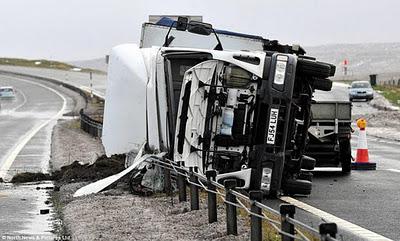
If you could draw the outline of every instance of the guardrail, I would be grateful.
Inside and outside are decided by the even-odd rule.
[[[400,77],[399,79],[391,78],[392,79],[388,79],[382,80],[382,79],[378,81],[377,82],[378,85],[385,86],[400,86]]]
[[[217,197],[221,198],[225,204],[226,214],[226,223],[227,235],[238,235],[237,226],[237,208],[242,209],[248,213],[250,217],[250,235],[252,241],[259,241],[263,240],[262,222],[266,221],[280,234],[283,241],[292,241],[296,240],[311,241],[304,233],[304,230],[312,234],[314,238],[318,237],[323,241],[336,241],[337,227],[335,223],[321,223],[318,230],[299,221],[294,218],[296,206],[288,204],[281,204],[279,211],[269,207],[262,203],[263,191],[250,191],[248,196],[237,190],[237,179],[230,179],[224,180],[224,186],[216,181],[216,170],[211,170],[207,171],[205,176],[198,173],[197,167],[191,167],[187,168],[183,166],[184,162],[180,162],[176,163],[164,158],[158,160],[155,156],[145,160],[164,169],[165,176],[164,180],[167,193],[172,193],[171,186],[171,171],[176,175],[179,198],[179,202],[187,202],[187,194],[186,185],[189,184],[191,210],[199,210],[199,190],[201,189],[207,192],[208,219],[210,223],[217,222]],[[267,213],[280,217],[280,220],[275,220],[264,214]]]
[[[102,135],[102,123],[96,120],[95,120],[86,114],[84,112],[82,108],[79,113],[80,113],[80,126],[82,130],[94,137],[101,137]]]

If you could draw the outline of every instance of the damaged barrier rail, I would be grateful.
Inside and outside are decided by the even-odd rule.
[[[186,184],[189,184],[191,210],[199,210],[199,189],[205,190],[208,194],[208,217],[209,223],[217,222],[217,196],[221,198],[226,206],[226,219],[227,235],[238,235],[237,226],[237,208],[242,209],[250,215],[250,235],[252,241],[259,241],[263,239],[262,222],[265,221],[271,225],[281,237],[282,241],[292,241],[296,240],[311,241],[303,232],[307,232],[313,235],[313,239],[318,238],[323,241],[336,241],[337,227],[336,223],[323,223],[319,225],[319,231],[295,219],[294,217],[296,209],[294,205],[286,204],[280,204],[280,212],[262,203],[263,191],[250,191],[248,196],[236,190],[237,184],[237,179],[228,179],[224,181],[224,186],[216,181],[216,170],[210,170],[206,172],[206,176],[199,174],[197,168],[187,168],[183,166],[183,162],[173,162],[165,158],[150,157],[145,161],[159,167],[163,168],[170,174],[163,180],[169,184],[165,186],[171,187],[169,178],[171,177],[170,172],[175,172],[180,202],[187,202]],[[280,217],[280,221],[268,217],[265,213]]]

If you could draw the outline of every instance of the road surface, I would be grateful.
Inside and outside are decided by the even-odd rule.
[[[94,94],[96,94],[101,97],[105,97],[106,81],[107,76],[104,74],[100,74],[96,73],[92,74],[92,79],[90,79],[90,74],[87,72],[67,71],[63,70],[52,69],[36,68],[28,67],[14,66],[0,65],[0,71],[8,71],[25,74],[54,79],[64,82],[87,91],[93,90]]]
[[[370,160],[377,163],[377,171],[354,171],[349,175],[342,175],[339,168],[321,168],[314,172],[313,187],[312,194],[308,197],[294,197],[294,200],[283,196],[283,200],[291,202],[299,207],[296,217],[304,222],[317,228],[322,221],[335,222],[339,223],[339,239],[348,240],[366,240],[370,238],[374,240],[382,240],[386,237],[395,240],[400,240],[400,229],[398,225],[398,220],[400,216],[400,184],[400,142],[386,140],[374,137],[368,135],[368,143]],[[347,86],[340,84],[335,84],[333,91],[329,93],[316,93],[317,99],[342,101],[348,99]],[[377,112],[373,107],[364,102],[353,102],[353,115]],[[352,154],[355,158],[358,138],[356,132],[352,137]],[[267,203],[277,208],[283,201],[268,200]],[[321,211],[326,212],[332,216],[324,215]],[[311,212],[302,211],[301,208],[306,209]],[[311,205],[310,208],[303,204]]]
[[[32,172],[47,172],[49,164],[51,143],[51,132],[58,118],[63,118],[63,114],[74,109],[76,104],[82,101],[75,96],[80,96],[65,88],[42,81],[33,81],[29,78],[21,78],[10,76],[0,75],[0,86],[13,86],[16,91],[16,97],[12,99],[0,99],[0,131],[1,135],[0,148],[0,177],[8,181],[14,174],[27,171]],[[53,237],[52,230],[52,214],[40,214],[41,209],[52,209],[46,202],[49,197],[48,190],[40,187],[52,187],[52,182],[30,183],[22,185],[15,185],[8,183],[0,183],[0,239],[8,235],[15,240],[26,240],[27,235],[38,235],[43,236],[43,241]]]

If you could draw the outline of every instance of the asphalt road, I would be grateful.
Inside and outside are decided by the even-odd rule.
[[[0,176],[4,179],[8,179],[14,174],[22,171],[45,172],[47,171],[50,154],[51,131],[58,118],[60,118],[66,109],[66,100],[59,92],[41,84],[13,77],[5,76],[0,76],[0,86],[13,86],[16,91],[16,97],[13,99],[1,99],[0,122],[0,130],[2,138],[0,145]]]
[[[0,177],[8,181],[14,174],[27,171],[32,172],[47,172],[50,158],[52,130],[58,118],[64,118],[63,114],[70,111],[76,111],[76,106],[81,107],[82,99],[79,95],[65,88],[44,81],[34,80],[30,78],[22,78],[4,75],[0,75],[0,86],[13,86],[16,91],[16,97],[12,99],[0,99],[0,131],[1,135],[0,146]],[[51,232],[53,228],[51,224],[52,219],[52,207],[45,203],[49,197],[48,190],[40,187],[52,187],[52,182],[29,183],[22,185],[14,185],[10,183],[0,183],[0,239],[9,236],[9,240],[25,240],[39,234],[42,240],[53,240],[54,236]],[[40,214],[41,209],[50,209],[50,214]]]
[[[368,144],[370,157],[370,161],[377,163],[377,171],[354,171],[349,175],[342,175],[339,168],[322,168],[314,172],[313,188],[312,193],[309,197],[295,197],[295,199],[304,203],[310,205],[318,210],[311,213],[298,209],[296,217],[306,223],[317,228],[319,223],[332,220],[323,219],[320,215],[316,215],[321,210],[339,218],[393,240],[400,240],[400,229],[399,225],[400,211],[400,142],[386,140],[368,136]],[[335,85],[332,93],[316,93],[317,100],[334,100],[339,101],[348,99],[346,85]],[[339,239],[346,240],[367,240],[368,234],[361,236],[349,231],[350,229],[355,230],[359,229],[347,224],[339,224]],[[353,102],[353,114],[357,114],[376,112],[377,110],[364,102]],[[357,147],[358,138],[356,132],[352,137],[352,153],[354,157]],[[277,208],[283,201],[273,200],[268,200],[267,203]]]
[[[92,78],[90,80],[90,74],[86,72],[69,71],[53,69],[35,68],[18,66],[14,66],[0,65],[0,70],[8,71],[26,74],[37,76],[50,78],[58,80],[70,84],[87,91],[93,90],[94,94],[96,94],[101,97],[105,97],[106,81],[107,76],[104,74],[92,74]]]

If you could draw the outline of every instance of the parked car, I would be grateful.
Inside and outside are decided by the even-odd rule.
[[[372,100],[374,96],[373,91],[373,90],[370,83],[367,81],[353,81],[349,89],[349,97],[350,101],[353,101],[355,99],[364,99],[367,101]]]
[[[3,98],[15,98],[15,91],[13,87],[11,86],[7,86],[3,87],[0,87],[0,97]]]

